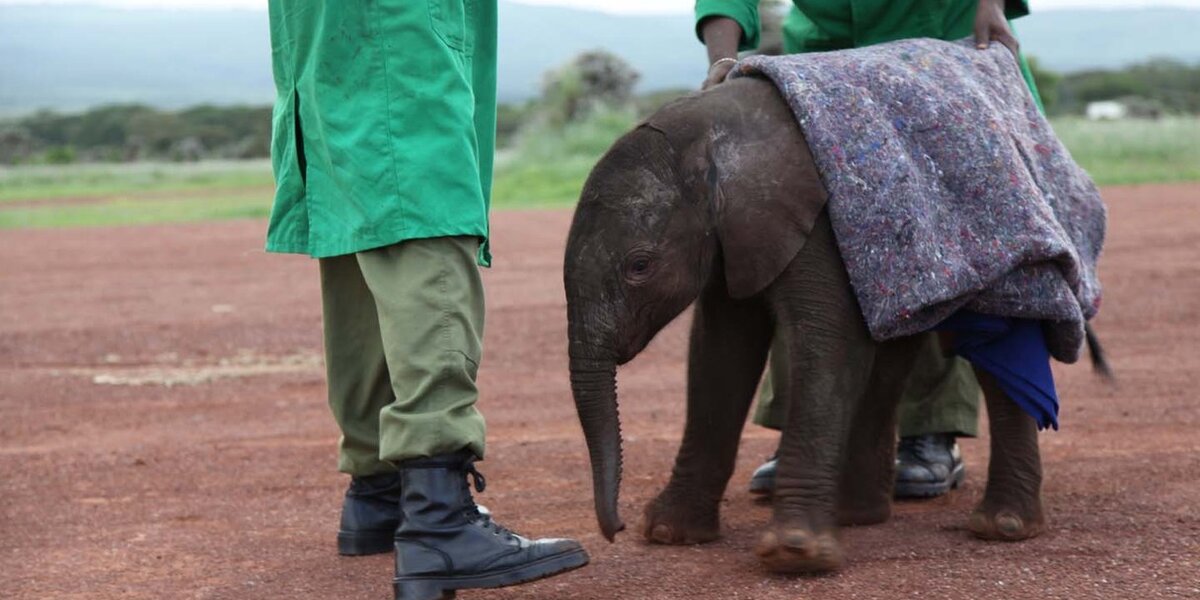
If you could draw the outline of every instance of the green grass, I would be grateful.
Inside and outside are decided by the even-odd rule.
[[[183,199],[168,197],[150,199],[121,197],[100,202],[72,205],[24,205],[0,210],[0,229],[96,226],[223,220],[241,218],[266,218],[270,211],[271,194],[267,193],[227,194],[192,196]]]
[[[1089,172],[1099,186],[1146,183],[1200,181],[1200,118],[1170,117],[1157,120],[1089,121],[1079,118],[1055,119],[1052,126],[1071,152],[1076,161]]]
[[[518,164],[498,169],[494,182],[492,204],[497,209],[561,206],[571,206],[578,198],[584,181],[599,156],[568,156],[552,161],[522,161]]]
[[[270,166],[266,161],[183,164],[140,164],[0,167],[0,229],[138,224],[267,217],[273,193]],[[492,205],[498,209],[563,206],[574,204],[588,172],[612,142],[637,122],[630,111],[607,111],[564,128],[537,123],[524,131],[513,148],[502,150],[497,156]],[[1055,130],[1099,185],[1200,181],[1200,118],[1171,117],[1155,121],[1092,122],[1075,118],[1054,120]]]
[[[255,187],[270,188],[273,184],[269,161],[210,161],[198,163],[146,163],[0,167],[0,202],[64,198],[101,198],[114,195],[203,192]]]

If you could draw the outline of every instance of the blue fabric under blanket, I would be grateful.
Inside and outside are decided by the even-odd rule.
[[[934,329],[954,333],[953,351],[993,376],[1002,390],[1019,406],[1036,420],[1040,430],[1049,427],[1058,428],[1057,419],[1059,404],[1052,372],[1049,364],[1050,356],[1040,322],[1034,320],[993,316],[962,310],[943,321]]]

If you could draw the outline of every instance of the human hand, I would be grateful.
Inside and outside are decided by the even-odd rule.
[[[707,76],[702,85],[702,90],[706,90],[723,82],[737,62],[736,58],[721,58],[714,62],[710,67]]]
[[[1019,44],[1004,14],[1005,0],[979,0],[974,26],[974,35],[976,47],[981,50],[989,47],[991,41],[996,41],[1006,46],[1016,57],[1019,50]]]

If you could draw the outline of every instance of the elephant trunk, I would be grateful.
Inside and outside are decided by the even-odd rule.
[[[621,436],[615,380],[616,362],[610,359],[589,359],[572,356],[570,362],[570,371],[572,390],[579,418],[586,438],[593,475],[595,509],[602,534],[611,542],[616,534],[625,528],[618,514],[617,503],[621,473]]]

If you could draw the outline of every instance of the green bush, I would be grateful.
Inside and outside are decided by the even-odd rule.
[[[1188,65],[1178,61],[1161,59],[1131,66],[1118,71],[1110,70],[1095,70],[1064,75],[1058,85],[1059,112],[1073,114],[1082,114],[1088,102],[1135,96],[1152,101],[1174,114],[1200,114],[1200,65]]]
[[[77,157],[74,149],[69,146],[56,146],[47,150],[43,159],[46,164],[59,165],[71,164],[75,162]]]
[[[561,67],[546,73],[541,98],[538,103],[538,109],[543,120],[559,125],[586,119],[594,112],[608,108],[625,106],[631,103],[633,98],[633,87],[641,75],[625,61],[608,51],[597,50],[582,53]]]

